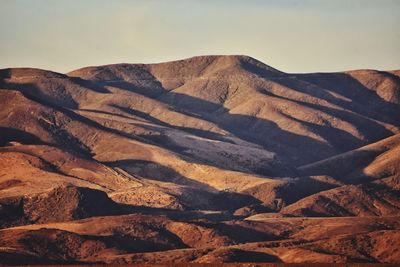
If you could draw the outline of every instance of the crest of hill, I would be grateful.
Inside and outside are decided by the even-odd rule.
[[[92,82],[76,77],[68,77],[67,75],[46,70],[31,68],[9,68],[7,69],[0,69],[0,88],[4,88],[21,91],[26,96],[37,99],[60,106],[70,108],[78,108],[79,102],[92,92],[103,93],[108,91]]]
[[[1,80],[6,79],[11,79],[16,77],[19,78],[25,78],[29,77],[32,78],[36,77],[45,78],[66,78],[67,76],[63,74],[47,70],[40,69],[34,68],[7,68],[5,69],[0,69],[0,78]]]
[[[361,84],[367,88],[374,91],[383,99],[388,102],[396,104],[400,104],[400,77],[397,76],[395,72],[385,72],[373,70],[360,70],[348,72],[350,76],[357,80]]]
[[[116,64],[92,67],[87,67],[69,72],[67,75],[74,77],[80,77],[86,79],[98,81],[122,80],[145,79],[157,79],[161,80],[165,79],[182,78],[208,77],[216,75],[235,75],[252,73],[256,75],[281,75],[281,72],[253,58],[246,56],[236,56],[199,56],[186,59],[162,63],[152,64]]]

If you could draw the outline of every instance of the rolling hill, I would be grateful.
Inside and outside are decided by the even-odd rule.
[[[30,68],[0,69],[0,228],[0,263],[13,264],[94,263],[237,262],[354,262],[399,263],[400,245],[395,237],[399,236],[400,195],[400,71],[357,70],[333,73],[294,74],[282,72],[248,56],[201,56],[183,60],[154,64],[120,64],[86,67],[63,74],[50,71]]]

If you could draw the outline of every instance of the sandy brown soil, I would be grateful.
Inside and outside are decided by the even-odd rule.
[[[334,73],[290,74],[279,71],[247,56],[204,56],[158,64],[119,64],[83,68],[64,74],[30,68],[0,69],[0,247],[0,264],[119,263],[211,263],[236,262],[327,263],[400,263],[400,155],[400,79],[397,71],[362,70]]]

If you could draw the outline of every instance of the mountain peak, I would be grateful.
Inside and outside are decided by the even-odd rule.
[[[166,71],[169,75],[174,74],[184,75],[186,74],[190,76],[224,74],[237,75],[244,72],[248,73],[252,73],[260,75],[283,74],[278,70],[273,68],[249,56],[243,55],[206,55],[202,56],[197,56],[185,59],[155,64],[150,64],[151,68],[159,72],[165,71],[166,68],[170,71]]]
[[[263,63],[251,57],[243,55],[204,55],[183,59],[159,63],[145,64],[129,64],[125,63],[87,67],[75,70],[66,74],[70,76],[76,76],[87,79],[98,80],[109,80],[126,79],[130,77],[138,78],[138,75],[149,78],[150,76],[154,76],[158,78],[164,79],[205,76],[204,77],[219,75],[226,76],[234,76],[242,74],[253,74],[261,76],[274,76],[283,74],[282,72]]]

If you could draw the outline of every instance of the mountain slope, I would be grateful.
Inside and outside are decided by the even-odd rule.
[[[400,135],[398,134],[361,148],[299,168],[304,173],[310,175],[328,175],[348,185],[344,185],[340,187],[312,195],[284,208],[281,212],[292,215],[301,216],[376,216],[397,215],[400,211]]]
[[[183,60],[154,64],[118,64],[87,67],[62,74],[40,69],[20,68],[0,70],[0,247],[0,263],[21,264],[86,263],[238,262],[249,261],[272,262],[395,262],[399,243],[387,241],[398,236],[397,218],[400,213],[400,86],[399,71],[360,70],[332,73],[291,74],[282,72],[248,56],[202,56]]]
[[[262,146],[295,165],[308,163],[350,150],[388,136],[399,131],[399,123],[397,119],[400,115],[396,104],[385,101],[375,91],[364,86],[348,73],[299,75],[284,74],[248,57],[223,56],[219,57],[196,57],[188,60],[150,65],[112,65],[86,68],[68,73],[70,75],[89,79],[111,87],[115,87],[130,92],[135,100],[125,100],[124,107],[134,114],[149,114],[155,119],[173,125],[179,124],[186,128],[199,128],[188,120],[176,122],[177,116],[170,117],[165,115],[169,111],[154,111],[151,107],[161,102],[171,109],[188,116],[197,118],[217,126],[220,133],[228,132],[245,140]],[[388,82],[380,76],[394,76],[388,73],[377,75],[372,71],[369,80],[369,85],[374,81],[384,91],[391,91],[393,96],[398,93],[398,79],[393,78]],[[118,73],[111,77],[102,75],[104,73]],[[114,83],[115,79],[124,82],[123,86]],[[146,108],[136,100],[146,101]],[[148,93],[158,87],[157,93]],[[148,103],[148,97],[155,99]],[[297,157],[301,150],[302,158]],[[131,69],[135,69],[133,76]]]

